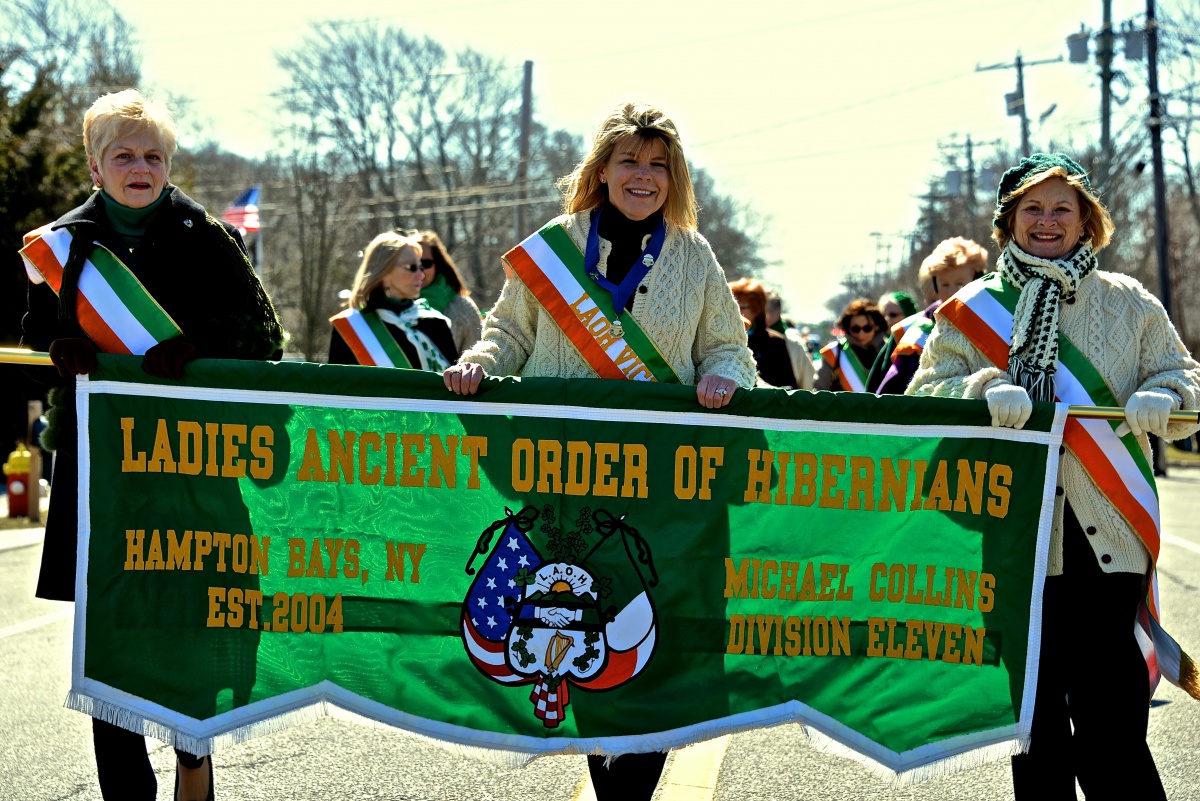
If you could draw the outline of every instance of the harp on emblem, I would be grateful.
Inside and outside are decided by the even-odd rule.
[[[553,637],[549,640],[544,660],[545,665],[551,673],[557,672],[559,666],[575,642],[573,638],[561,632],[556,632]]]

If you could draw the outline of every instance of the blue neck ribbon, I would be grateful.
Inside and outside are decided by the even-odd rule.
[[[619,284],[614,284],[601,274],[598,268],[600,258],[599,243],[599,225],[604,206],[600,206],[593,214],[589,232],[585,256],[585,265],[588,276],[612,295],[615,314],[619,317],[624,311],[628,300],[659,258],[665,239],[665,218],[660,220],[658,225],[652,234],[648,246]]]

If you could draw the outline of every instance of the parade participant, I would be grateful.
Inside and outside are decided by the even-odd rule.
[[[332,330],[328,361],[333,364],[356,364],[428,370],[442,372],[458,358],[449,318],[431,308],[419,297],[424,277],[420,242],[414,237],[407,237],[395,232],[385,232],[375,237],[365,250],[347,302],[347,309],[331,317]]]
[[[838,326],[843,332],[843,336],[833,340],[820,350],[821,359],[813,389],[837,391],[873,391],[874,387],[867,383],[868,372],[882,346],[886,329],[885,322],[878,308],[870,301],[864,298],[852,301],[843,311],[838,320]]]
[[[793,324],[782,317],[782,301],[775,292],[768,293],[765,317],[767,326],[785,336],[789,358],[793,374],[797,381],[797,388],[811,390],[816,377],[816,366],[808,349],[808,344],[802,332]]]
[[[77,481],[76,409],[72,387],[75,376],[93,372],[98,352],[144,354],[142,369],[157,378],[180,379],[187,363],[196,358],[266,359],[278,356],[285,336],[273,307],[254,272],[236,229],[217,221],[170,182],[170,168],[177,141],[175,125],[167,109],[131,89],[99,98],[84,114],[83,140],[95,191],[81,206],[26,236],[23,251],[30,279],[23,343],[37,350],[47,350],[64,382],[51,391],[50,425],[42,440],[57,450],[37,596],[55,600],[74,600],[76,579]],[[99,782],[104,799],[154,799],[157,785],[143,736],[93,717],[93,736]],[[176,799],[213,799],[212,759],[178,752]],[[214,670],[213,681],[248,695],[253,676],[240,683],[231,673]],[[108,298],[93,287],[118,286]],[[236,662],[237,653],[222,652]]]
[[[927,308],[892,325],[889,335],[868,376],[868,384],[876,386],[875,394],[903,394],[919,364],[921,353],[934,323],[934,315],[940,305],[973,280],[982,276],[987,270],[987,252],[974,241],[959,237],[941,241],[923,262],[919,270],[919,281],[930,300]]]
[[[1192,360],[1159,302],[1132,277],[1098,270],[1096,254],[1109,243],[1114,226],[1079,164],[1063,154],[1033,154],[1003,175],[997,192],[993,238],[1001,251],[996,273],[972,284],[943,305],[908,394],[986,399],[994,426],[1023,427],[1036,400],[1124,407],[1128,435],[1104,422],[1087,426],[1070,420],[1065,432],[1040,621],[1043,622],[1029,753],[1012,758],[1016,799],[1074,799],[1076,778],[1088,798],[1166,798],[1148,745],[1148,688],[1161,667],[1162,674],[1197,693],[1195,667],[1146,612],[1156,610],[1153,564],[1158,547],[1157,505],[1150,482],[1142,474],[1148,456],[1146,433],[1155,433],[1169,440],[1197,431],[1197,425],[1169,423],[1171,410],[1200,407],[1200,364]],[[1160,657],[1151,674],[1134,628],[1148,631]]]
[[[755,357],[759,377],[767,386],[795,388],[799,385],[792,368],[787,339],[784,335],[770,328],[766,321],[767,293],[761,282],[754,279],[742,278],[729,285],[743,317],[751,323],[747,331],[748,346]]]
[[[421,263],[424,270],[424,279],[420,296],[432,309],[445,315],[450,321],[456,351],[462,352],[479,340],[482,332],[482,316],[478,307],[470,297],[470,291],[462,279],[453,260],[436,232],[428,229],[418,232],[421,248]]]
[[[877,304],[888,329],[905,318],[917,313],[917,308],[915,302],[907,293],[898,291],[882,294]]]
[[[524,245],[535,249],[532,237],[507,257],[513,270],[485,324],[482,340],[464,354],[457,365],[444,372],[447,389],[460,394],[475,394],[485,374],[573,378],[624,377],[695,384],[699,403],[709,409],[728,405],[738,387],[754,386],[755,368],[737,306],[709,244],[696,230],[696,202],[683,148],[674,122],[662,111],[650,105],[627,103],[614,110],[601,126],[590,151],[565,181],[564,213],[542,232],[562,232],[583,255],[573,276],[591,297],[586,313],[599,306],[609,324],[594,336],[581,326],[570,305],[580,295],[555,303],[555,286],[542,275]],[[621,755],[606,769],[604,756],[588,756],[589,766],[599,801],[650,799],[660,775],[665,753]],[[638,358],[624,368],[604,359],[607,351],[596,343],[634,337],[635,326],[653,345],[632,345]]]

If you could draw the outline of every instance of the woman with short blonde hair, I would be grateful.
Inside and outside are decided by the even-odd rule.
[[[271,302],[255,274],[237,229],[216,220],[170,182],[171,159],[177,148],[175,125],[168,110],[131,89],[99,97],[84,115],[83,138],[94,190],[87,200],[52,223],[27,234],[28,312],[23,319],[23,341],[36,350],[48,351],[61,379],[50,391],[50,422],[42,442],[57,452],[37,596],[57,600],[75,600],[78,519],[75,377],[95,371],[98,353],[128,353],[132,342],[146,374],[170,381],[179,380],[195,358],[262,360],[280,358],[285,335]],[[155,639],[125,644],[123,658],[141,665],[160,658],[165,666],[182,659],[214,660],[205,685],[185,688],[196,698],[215,705],[218,694],[231,690],[235,707],[249,702],[257,640],[229,629],[213,633],[202,643],[173,640],[169,647]],[[145,736],[95,717],[92,724],[98,782],[104,799],[149,800],[156,796],[157,781],[146,751]],[[176,799],[212,799],[212,759],[177,751]],[[96,261],[106,262],[111,275],[128,276],[127,291],[92,305],[90,292],[99,285]],[[148,339],[133,309],[159,308],[167,319]],[[185,574],[170,581],[187,587],[205,576]],[[168,669],[161,675],[164,688],[184,681]]]

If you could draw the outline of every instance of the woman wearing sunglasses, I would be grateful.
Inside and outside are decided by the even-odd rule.
[[[868,373],[883,343],[886,330],[886,323],[878,308],[867,299],[856,299],[847,306],[840,316],[837,326],[845,333],[821,349],[817,377],[813,388],[817,390],[846,391],[874,391],[867,383]]]
[[[425,274],[421,261],[422,246],[418,239],[391,232],[378,235],[367,247],[355,277],[347,309],[330,318],[333,329],[329,352],[329,363],[420,369],[441,372],[456,361],[459,355],[451,330],[449,319],[419,299]]]

